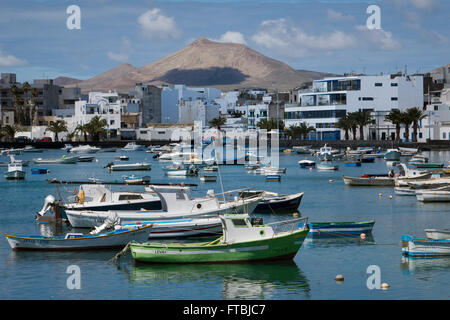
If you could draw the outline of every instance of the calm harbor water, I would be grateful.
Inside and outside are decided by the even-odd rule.
[[[306,156],[293,154],[280,154],[280,166],[288,169],[281,182],[266,182],[263,176],[247,174],[243,166],[220,166],[224,189],[229,190],[249,187],[283,193],[306,192],[299,208],[302,217],[309,217],[309,221],[351,221],[375,219],[376,223],[371,237],[364,240],[349,238],[306,241],[292,262],[220,265],[157,265],[135,264],[129,254],[120,260],[119,265],[107,263],[119,250],[107,250],[92,252],[13,252],[4,237],[0,242],[0,299],[255,299],[450,299],[450,258],[409,260],[402,257],[399,243],[401,234],[424,236],[424,229],[431,227],[450,228],[449,203],[424,204],[411,197],[395,196],[393,189],[388,187],[350,187],[343,184],[342,175],[358,176],[364,173],[385,173],[390,169],[382,158],[373,163],[363,163],[361,167],[348,167],[339,162],[339,171],[324,172],[299,168],[298,162]],[[123,172],[110,173],[104,166],[123,153],[119,150],[115,153],[96,153],[97,162],[68,165],[37,165],[30,163],[25,181],[8,181],[2,176],[7,168],[0,168],[0,232],[16,235],[52,234],[65,232],[66,227],[35,223],[35,213],[41,209],[47,194],[55,194],[55,186],[47,183],[46,179],[86,180],[89,176],[109,181],[122,180]],[[143,152],[129,152],[130,162],[148,161],[153,164],[150,172],[129,172],[137,176],[150,175],[153,182],[176,182],[197,183],[198,187],[192,190],[193,195],[204,195],[209,188],[221,193],[220,183],[201,183],[198,177],[177,179],[164,177],[160,163],[152,159],[153,155]],[[390,283],[389,290],[369,290],[366,284],[369,275],[366,271],[370,265],[380,266],[382,282]],[[81,271],[81,289],[68,290],[66,283],[69,274],[65,272],[70,265],[78,265]],[[16,157],[22,159],[31,159],[37,157],[60,157],[64,152],[60,150],[50,150],[40,154],[24,154]],[[424,152],[432,162],[447,162],[450,158],[450,151],[440,152]],[[265,221],[291,219],[292,211],[284,214],[259,214]],[[47,175],[31,175],[32,167],[50,168],[51,173]],[[345,281],[339,284],[333,280],[338,273],[344,275]],[[62,189],[70,193],[74,186]],[[0,161],[9,161],[7,157],[1,156]]]

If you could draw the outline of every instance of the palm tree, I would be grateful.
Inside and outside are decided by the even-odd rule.
[[[357,119],[356,112],[352,112],[347,115],[348,117],[349,125],[351,129],[353,137],[353,140],[357,140],[357,130],[358,124]]]
[[[84,141],[87,142],[87,136],[88,130],[87,125],[81,125],[81,124],[76,127],[74,132],[78,133],[78,132],[82,133],[84,137]]]
[[[32,88],[31,91],[31,100],[33,111],[32,110],[33,116],[33,125],[36,126],[39,124],[38,117],[38,108],[36,100],[37,96],[38,98],[39,93],[37,88]]]
[[[427,117],[427,115],[421,110],[417,107],[413,107],[406,110],[406,112],[408,115],[408,116],[412,122],[413,126],[413,142],[417,142],[418,129],[418,125],[419,121]]]
[[[31,85],[27,82],[24,82],[22,86],[22,89],[24,93],[24,106],[26,106],[26,108],[24,111],[26,110],[28,112],[24,112],[24,124],[29,125],[31,116],[30,118],[31,105],[30,100],[28,94],[29,93],[31,89]]]
[[[218,131],[221,131],[221,127],[226,124],[226,119],[222,117],[216,117],[218,118],[214,118],[208,123],[210,124],[210,128],[217,128]]]
[[[55,135],[55,141],[58,141],[58,134],[62,132],[66,132],[68,131],[66,122],[63,120],[57,120],[53,122],[52,121],[48,127],[47,125],[46,131],[49,131],[54,133]]]
[[[298,129],[304,141],[305,140],[307,139],[307,136],[310,132],[315,131],[315,127],[311,126],[308,126],[306,122],[302,122],[299,127],[299,129]]]
[[[410,113],[409,115],[407,111],[403,112],[401,117],[402,121],[400,122],[403,123],[405,126],[405,136],[408,142],[409,140],[409,131],[411,123],[413,123],[413,118],[412,120]]]
[[[271,119],[269,120],[265,118],[258,122],[257,127],[261,129],[266,129],[264,130],[270,131],[274,129],[277,129],[277,122],[275,119]],[[285,125],[283,121],[279,119],[278,123],[278,127],[280,131],[283,131],[285,129]]]
[[[339,119],[337,123],[335,123],[334,127],[337,128],[341,129],[345,131],[345,140],[349,140],[349,130],[351,130],[352,126],[352,122],[348,114]]]
[[[100,116],[96,116],[92,118],[88,124],[86,124],[86,130],[93,139],[95,141],[99,141],[100,139],[100,135],[105,136],[106,136],[106,132],[105,127],[108,125],[106,119],[101,119]]]
[[[75,130],[71,132],[66,135],[68,141],[71,142],[72,142],[72,141],[74,138],[77,132],[76,128]]]
[[[402,113],[401,111],[397,109],[392,109],[389,114],[385,116],[385,120],[386,120],[390,122],[396,126],[396,139],[397,141],[400,140],[400,133],[402,121]]]
[[[360,140],[364,140],[364,130],[363,132],[364,127],[370,124],[374,124],[376,122],[375,121],[370,114],[370,111],[364,110],[362,110],[355,113],[355,118],[357,123],[359,127],[360,133]]]
[[[6,125],[6,126],[2,128],[2,132],[4,136],[7,136],[9,140],[13,140],[15,136],[16,133],[20,131],[19,127],[15,125]]]

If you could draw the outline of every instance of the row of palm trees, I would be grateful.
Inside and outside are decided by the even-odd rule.
[[[107,126],[107,122],[105,119],[101,119],[100,116],[94,116],[89,123],[82,125],[78,125],[75,130],[67,134],[67,140],[72,141],[77,134],[80,133],[84,136],[85,143],[88,139],[88,134],[92,139],[94,141],[100,141],[101,138],[106,138],[107,134],[105,127]],[[68,132],[67,123],[63,120],[58,120],[51,123],[47,126],[46,130],[54,133],[55,137],[55,141],[58,141],[58,134],[64,132]]]
[[[407,109],[403,112],[397,109],[393,109],[385,118],[385,120],[390,122],[396,126],[396,140],[400,141],[400,135],[401,125],[405,125],[405,136],[409,139],[410,127],[412,124],[413,130],[413,142],[417,142],[418,130],[419,122],[427,116],[424,112],[417,107]],[[357,133],[359,128],[359,139],[364,141],[364,127],[375,123],[375,121],[368,110],[362,110],[360,111],[348,113],[337,122],[333,127],[341,129],[345,132],[345,140],[350,140],[349,133],[351,130],[354,140],[357,140]],[[282,120],[277,121],[274,119],[262,119],[257,125],[260,129],[264,129],[270,131],[278,128],[282,133],[295,139],[301,138],[306,140],[307,136],[310,132],[315,131],[314,127],[308,125],[304,122],[299,125],[294,125],[287,128]],[[224,118],[216,118],[210,121],[210,127],[214,127],[220,130],[227,120]]]

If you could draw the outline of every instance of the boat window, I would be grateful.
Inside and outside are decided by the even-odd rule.
[[[185,200],[184,192],[181,190],[180,190],[176,192],[176,199],[179,200]]]
[[[247,223],[246,223],[245,219],[231,219],[232,222],[234,226],[239,227],[247,227]]]
[[[141,195],[133,195],[127,194],[123,194],[119,196],[119,201],[122,200],[141,200],[143,199]]]

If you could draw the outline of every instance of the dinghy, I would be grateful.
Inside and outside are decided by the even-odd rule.
[[[347,236],[351,235],[356,236],[360,236],[362,233],[367,234],[372,232],[373,227],[375,223],[375,220],[369,220],[371,221],[349,222],[314,222],[308,223],[308,227],[310,228],[310,232],[308,233],[308,237],[330,237]]]

